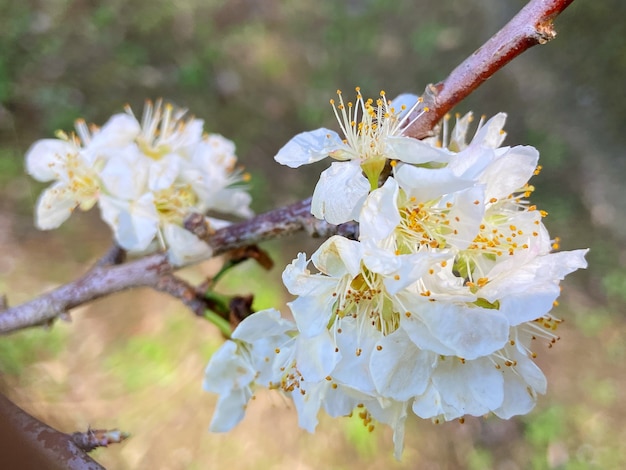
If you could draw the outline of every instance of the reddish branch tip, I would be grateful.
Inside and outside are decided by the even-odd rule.
[[[428,107],[429,112],[421,114],[409,128],[405,131],[405,135],[421,139],[427,137],[439,120],[455,106],[506,64],[529,48],[539,44],[544,44],[556,37],[556,33],[553,27],[553,20],[574,0],[532,0],[508,23],[482,46],[451,72],[444,81],[426,87],[421,105],[414,112],[416,116]]]

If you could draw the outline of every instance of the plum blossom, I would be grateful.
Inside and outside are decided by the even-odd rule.
[[[355,102],[344,102],[341,91],[337,90],[338,102],[330,100],[344,138],[334,131],[324,128],[299,134],[290,140],[274,157],[277,162],[294,168],[330,157],[336,161],[322,173],[313,194],[312,213],[318,218],[337,224],[358,219],[360,208],[370,190],[378,188],[378,180],[388,161],[395,160],[413,164],[447,161],[451,152],[403,135],[403,130],[408,126],[411,108],[407,108],[404,97],[396,102],[388,100],[383,90],[375,104],[373,99],[364,99],[358,86]],[[418,103],[416,96],[412,104]]]
[[[186,117],[186,111],[158,101],[154,104],[148,101],[139,121],[127,105],[125,113],[114,115],[100,130],[95,126],[88,127],[83,121],[77,121],[76,134],[59,133],[59,139],[44,139],[34,144],[26,155],[27,171],[39,181],[55,181],[41,196],[36,210],[36,225],[43,230],[58,227],[78,207],[85,211],[98,204],[103,219],[112,229],[116,242],[127,251],[142,252],[161,248],[168,249],[169,261],[178,266],[211,255],[211,248],[183,227],[183,221],[190,213],[219,213],[248,218],[252,213],[249,207],[251,198],[240,184],[248,178],[237,166],[234,143],[216,134],[203,135],[203,121]],[[229,223],[212,215],[207,220],[212,229],[219,229]]]
[[[295,330],[293,322],[281,318],[280,313],[274,309],[267,309],[250,316],[240,323],[232,335],[230,340],[226,341],[212,357],[205,371],[204,390],[220,394],[210,429],[216,432],[224,432],[230,430],[243,418],[247,404],[257,387],[268,387],[279,380],[281,373],[279,369],[281,348],[287,349],[292,342],[291,335]]]
[[[57,133],[57,139],[43,139],[34,143],[26,153],[25,161],[27,173],[37,180],[43,182],[53,181],[53,184],[43,191],[37,203],[35,222],[38,228],[44,230],[56,228],[66,220],[76,208],[87,211],[97,203],[102,190],[102,183],[99,174],[112,152],[123,151],[128,130],[133,125],[125,116],[112,118],[101,130],[92,126],[91,130],[83,120],[76,121],[76,134],[67,134],[61,131]]]
[[[360,225],[358,241],[334,236],[325,241],[309,258],[301,252],[283,272],[283,282],[295,299],[288,303],[294,319],[290,348],[281,348],[280,379],[269,386],[293,398],[301,427],[313,432],[320,410],[337,417],[356,411],[369,429],[376,420],[393,428],[396,457],[402,453],[405,420],[411,410],[415,415],[438,422],[491,413],[505,419],[530,412],[547,386],[545,376],[533,361],[542,342],[551,346],[558,338],[555,331],[560,321],[550,314],[560,293],[560,281],[571,272],[586,267],[585,250],[555,252],[559,241],[551,239],[542,219],[548,214],[527,201],[534,189],[527,181],[539,171],[537,150],[527,146],[503,147],[505,113],[480,122],[470,138],[471,113],[459,118],[451,131],[447,117],[434,137],[419,142],[401,134],[418,99],[406,94],[389,103],[382,93],[376,104],[363,98],[358,90],[355,104],[344,102],[341,96],[334,109],[345,138],[325,128],[297,135],[279,151],[276,161],[295,167],[331,156],[336,161],[321,175],[312,199],[312,214],[334,224],[356,219]],[[384,166],[390,167],[390,176],[378,187]]]

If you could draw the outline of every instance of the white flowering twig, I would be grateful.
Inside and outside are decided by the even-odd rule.
[[[88,272],[78,279],[20,305],[6,309],[0,313],[0,333],[9,333],[25,328],[49,323],[59,316],[78,306],[101,297],[123,290],[139,287],[150,287],[169,294],[180,299],[197,314],[201,314],[203,307],[194,288],[172,274],[175,268],[168,262],[166,254],[162,253],[151,255],[119,265],[123,252],[119,247],[113,246]],[[347,224],[337,227],[314,218],[310,212],[310,200],[306,200],[259,215],[247,221],[218,230],[212,234],[205,233],[205,239],[213,248],[213,254],[218,255],[233,249],[293,233],[300,230],[306,230],[311,236],[328,237],[334,234],[340,234],[354,238],[355,224]],[[191,223],[187,226],[195,233],[202,234],[201,225]]]
[[[68,318],[70,309],[115,292],[136,287],[149,287],[178,298],[196,314],[203,315],[211,306],[211,300],[202,289],[191,285],[174,274],[177,267],[302,230],[313,236],[326,238],[339,235],[325,243],[325,252],[310,261],[322,272],[325,265],[330,268],[329,273],[310,275],[303,253],[286,269],[283,279],[292,293],[301,297],[290,305],[298,311],[299,325],[282,319],[278,311],[270,309],[253,316],[232,334],[232,338],[214,357],[207,370],[206,389],[221,394],[225,409],[243,411],[252,391],[251,387],[237,388],[238,394],[228,393],[230,380],[238,384],[249,373],[248,383],[281,389],[290,394],[296,387],[319,388],[318,399],[301,399],[301,393],[293,395],[304,417],[301,425],[309,430],[315,427],[317,410],[322,404],[322,393],[339,388],[339,393],[349,393],[341,388],[349,382],[352,392],[362,385],[351,372],[359,367],[335,367],[339,357],[332,355],[328,372],[320,370],[315,354],[302,354],[294,359],[288,355],[298,327],[323,332],[301,340],[302,351],[325,352],[329,343],[325,334],[330,326],[337,333],[334,337],[345,351],[354,351],[352,361],[357,364],[364,348],[377,349],[381,367],[375,367],[374,385],[377,393],[394,406],[383,407],[367,383],[358,406],[351,402],[359,399],[350,395],[350,407],[367,405],[368,411],[359,415],[367,425],[374,418],[393,427],[397,453],[401,451],[408,398],[416,400],[413,406],[414,413],[423,417],[443,415],[447,420],[466,414],[480,415],[490,410],[502,417],[524,413],[533,406],[536,394],[545,392],[545,380],[532,363],[533,354],[528,345],[537,326],[533,325],[513,331],[512,339],[503,343],[509,333],[508,318],[500,314],[506,307],[519,318],[523,313],[510,306],[506,286],[499,286],[497,268],[490,279],[470,269],[489,257],[471,259],[471,250],[466,253],[466,264],[457,263],[457,273],[443,270],[448,260],[441,258],[439,271],[456,280],[464,280],[465,295],[475,302],[455,310],[442,302],[436,312],[454,320],[447,323],[455,324],[477,312],[496,321],[495,327],[472,329],[467,337],[485,339],[481,342],[466,342],[459,336],[435,329],[427,331],[412,317],[415,312],[405,311],[403,319],[388,316],[390,305],[376,296],[385,290],[394,292],[388,298],[402,306],[403,298],[424,297],[423,302],[438,301],[424,284],[418,294],[406,289],[403,278],[423,279],[425,267],[416,262],[423,253],[394,253],[394,259],[410,260],[390,272],[384,258],[385,252],[374,244],[367,247],[369,254],[360,242],[349,242],[346,238],[358,239],[358,224],[351,222],[335,225],[311,216],[311,198],[216,230],[202,215],[188,217],[185,222],[186,231],[180,228],[182,214],[219,208],[232,199],[234,214],[248,216],[248,196],[229,185],[245,179],[234,170],[232,153],[227,142],[214,137],[213,144],[199,138],[200,120],[191,120],[188,128],[163,124],[177,119],[172,109],[159,104],[152,108],[141,124],[132,117],[117,117],[99,134],[90,132],[83,123],[78,130],[79,137],[44,141],[30,151],[29,172],[40,181],[56,181],[45,191],[38,208],[38,226],[43,229],[54,228],[62,223],[76,206],[86,210],[98,203],[105,220],[114,229],[117,243],[88,272],[78,279],[21,305],[9,308],[4,297],[0,295],[0,335],[33,326],[49,324],[58,318]],[[356,160],[352,167],[343,166],[360,177],[363,170],[368,179],[364,192],[378,191],[376,196],[394,204],[392,213],[396,215],[399,201],[395,194],[401,189],[408,194],[411,172],[425,169],[409,166],[427,161],[437,162],[433,150],[423,162],[400,158],[409,146],[422,146],[415,142],[409,144],[403,137],[426,138],[440,118],[504,65],[530,47],[547,42],[556,36],[551,23],[573,0],[532,0],[516,17],[441,82],[427,87],[422,103],[402,117],[402,129],[367,127],[361,133],[373,132],[378,136],[382,135],[397,146],[391,162],[376,158],[359,160],[340,141],[332,142],[331,152],[317,152],[314,161],[331,154],[341,161]],[[116,431],[90,431],[69,436],[52,429],[16,407],[0,395],[0,417],[18,432],[26,433],[25,440],[32,446],[45,452],[43,458],[53,462],[63,462],[64,468],[102,468],[85,454],[83,450],[123,440],[125,435]],[[358,335],[345,333],[356,325],[361,332],[366,324],[355,325],[352,319],[364,318],[363,312],[347,310],[333,321],[315,322],[308,311],[319,313],[308,292],[302,289],[302,282],[316,283],[320,292],[328,283],[328,278],[346,283],[345,306],[351,306],[354,294],[364,294],[353,303],[379,301],[378,322],[371,323],[377,333],[385,333],[374,346],[375,337],[363,337],[372,344],[350,344]],[[489,389],[496,395],[506,384],[509,401],[494,395],[492,403],[477,403],[473,409],[453,410],[459,400],[454,387],[445,387],[445,380],[462,368],[479,371],[471,384],[476,390]],[[565,274],[584,266],[584,249],[572,254],[548,255],[547,241],[543,240],[544,257],[535,263],[527,262],[538,280],[532,287],[539,289],[543,279],[537,273],[548,272],[554,289]],[[427,376],[417,369],[406,369],[425,362],[421,360],[405,360],[407,353],[413,359],[425,354],[442,362],[445,357],[459,359],[439,364],[432,372],[433,382],[426,385]],[[287,374],[278,382],[267,381],[271,376],[266,360],[272,353],[286,365]],[[238,297],[227,308],[240,321],[251,312],[251,297]],[[155,240],[170,250],[126,262],[126,251],[143,251]],[[409,198],[400,202],[407,218],[403,223],[420,225],[419,213],[426,213]],[[454,230],[428,240],[431,248],[439,248],[439,243],[454,248],[463,238]],[[119,153],[114,157],[103,156],[101,144],[105,136],[119,136]],[[391,169],[381,165],[394,165],[399,161],[408,164],[396,170],[398,188],[391,183],[379,189],[375,187]],[[225,430],[233,426],[242,415],[219,416],[220,404],[212,428]],[[185,168],[179,168],[176,157],[169,158],[173,147],[182,155],[195,146],[202,146],[202,152],[186,155]],[[222,164],[223,174],[215,181],[200,169],[209,164]],[[377,243],[379,227],[372,227],[371,220],[386,220],[381,210],[369,219],[370,241]],[[336,223],[353,219],[351,209],[335,214],[321,214]],[[267,342],[259,341],[258,330],[272,337],[269,344],[285,345],[282,356],[280,347],[267,350]],[[128,176],[128,169],[142,168],[142,179],[120,180],[120,176]],[[480,139],[499,147],[501,133],[487,136],[487,130]],[[541,317],[543,329],[554,329],[557,320],[547,316]],[[309,153],[301,153],[291,167],[311,162]],[[525,232],[512,224],[506,233],[512,238]],[[531,151],[520,150],[516,155],[536,163]],[[480,194],[469,188],[474,206],[481,206]],[[308,132],[310,138],[331,138],[326,129],[317,134]],[[336,185],[329,179],[321,189],[330,194]],[[118,134],[128,124],[134,124],[131,136]],[[429,404],[432,399],[449,407],[433,410]],[[374,110],[357,93],[364,112]],[[496,386],[489,387],[481,382],[481,376],[488,376]],[[433,308],[422,311],[422,322],[432,321],[427,315]],[[483,183],[495,179],[486,169]],[[375,115],[369,124],[382,122],[381,115]],[[399,241],[408,245],[416,241],[408,237]],[[225,192],[217,195],[212,192],[216,185]],[[498,184],[494,183],[488,190],[497,194]],[[518,209],[510,211],[523,217],[527,213]],[[519,401],[520,390],[530,395]],[[543,336],[554,341],[555,335],[548,332]],[[426,337],[427,348],[417,348]],[[255,355],[233,353],[255,350]],[[502,131],[503,118],[500,123],[492,126]],[[518,245],[510,243],[511,256]],[[553,288],[543,298],[552,299]],[[488,204],[495,204],[499,199],[493,196]],[[481,289],[485,298],[473,295]],[[157,154],[159,163],[148,160]],[[378,109],[386,109],[386,98]],[[344,415],[343,409],[335,409],[336,414]],[[333,201],[328,197],[319,207]],[[361,227],[369,226],[366,216]],[[359,266],[358,274],[353,274],[354,266]],[[524,316],[518,323],[529,323]],[[529,169],[517,168],[525,175]],[[486,249],[487,244],[471,248]],[[411,383],[404,381],[407,376],[413,379]],[[344,265],[346,274],[337,268]],[[450,211],[455,203],[448,201]],[[183,248],[175,254],[172,248]],[[338,290],[331,286],[332,296]],[[388,368],[389,357],[394,367]],[[304,374],[310,382],[302,382]],[[394,307],[394,314],[402,310]],[[160,132],[155,130],[160,121]],[[219,161],[208,161],[217,156]],[[464,245],[459,250],[470,250]],[[444,383],[440,389],[437,381]]]
[[[573,0],[532,0],[503,28],[450,74],[448,78],[436,85],[429,86],[422,105],[422,111],[427,107],[429,112],[423,112],[412,122],[405,133],[415,137],[425,137],[441,117],[494,73],[518,55],[535,45],[544,43],[556,36],[551,23]],[[124,252],[115,246],[100,262],[80,278],[26,303],[13,307],[5,308],[0,313],[0,333],[7,333],[28,327],[48,323],[77,306],[118,291],[136,287],[150,287],[170,293],[185,300],[190,291],[180,288],[181,284],[176,280],[177,288],[170,288],[173,281],[174,266],[169,262],[165,254],[155,254],[121,264]],[[310,199],[251,218],[245,222],[232,225],[200,238],[208,242],[213,249],[213,256],[235,248],[290,234],[303,229],[313,236],[326,237],[335,234],[354,235],[356,228],[351,224],[336,226],[316,219],[310,215]],[[193,301],[187,301],[194,311],[200,307]],[[198,227],[190,226],[192,233]]]

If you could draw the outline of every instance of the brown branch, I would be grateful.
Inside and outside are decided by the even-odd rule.
[[[56,430],[35,418],[17,406],[0,393],[0,438],[3,468],[29,468],[83,470],[103,470],[104,468],[95,461],[82,449],[76,444],[71,436]]]
[[[289,235],[304,229],[310,236],[326,238],[336,234],[355,239],[358,235],[358,225],[354,223],[348,223],[337,226],[313,217],[311,213],[311,197],[302,201],[261,214],[247,221],[213,232],[207,230],[205,224],[197,217],[191,217],[185,222],[185,227],[197,236],[211,245],[217,254],[236,248],[259,243],[265,240],[273,239]]]
[[[553,20],[574,1],[572,0],[531,0],[516,16],[482,46],[452,71],[446,79],[434,85],[427,86],[423,96],[423,102],[413,114],[428,110],[416,119],[405,131],[405,135],[421,139],[426,137],[443,116],[495,73],[513,59],[531,47],[548,42],[557,36],[553,26]]]
[[[150,287],[170,294],[182,300],[197,314],[201,307],[199,300],[190,296],[193,288],[173,276],[174,267],[169,264],[165,254],[159,253],[118,265],[110,263],[108,254],[82,277],[23,304],[0,311],[0,333],[9,333],[28,327],[47,324],[77,306],[115,292],[137,287]],[[312,236],[327,237],[333,234],[340,234],[355,239],[357,232],[357,225],[351,223],[335,226],[314,218],[310,213],[310,199],[262,214],[247,221],[221,229],[206,237],[206,241],[214,248],[213,255],[219,255],[230,250],[280,236],[284,236],[304,229]]]
[[[428,87],[422,105],[430,110],[417,118],[404,133],[417,138],[425,137],[445,113],[512,59],[534,45],[544,43],[556,36],[552,26],[552,20],[574,0],[531,0],[514,18],[482,47],[455,69],[443,82]],[[200,307],[188,299],[191,286],[182,285],[172,274],[174,268],[168,263],[165,254],[154,254],[141,259],[117,265],[123,253],[114,247],[102,260],[81,278],[24,304],[10,308],[0,309],[0,334],[16,331],[26,327],[49,323],[72,308],[111,293],[135,287],[146,286],[165,291],[185,301],[195,311]],[[316,219],[310,213],[310,198],[291,205],[262,214],[249,220],[214,232],[197,218],[188,220],[187,228],[209,243],[214,249],[214,256],[232,249],[291,234],[303,229],[312,236],[327,237],[337,233],[355,239],[358,233],[357,224],[351,223],[335,226]]]
[[[105,266],[96,265],[82,277],[25,303],[0,312],[0,333],[7,333],[31,326],[46,324],[75,307],[112,293],[139,286],[155,286],[163,275],[172,272],[172,267],[168,264],[165,254],[156,254],[121,265]]]
[[[166,293],[180,300],[191,310],[197,315],[202,317],[208,305],[202,300],[201,295],[195,287],[173,274],[165,274],[159,278],[156,284],[152,286],[155,290]]]

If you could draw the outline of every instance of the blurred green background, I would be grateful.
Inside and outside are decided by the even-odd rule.
[[[542,173],[534,179],[534,202],[551,214],[545,221],[552,235],[561,237],[563,249],[590,247],[589,270],[568,277],[556,315],[565,319],[559,344],[537,358],[549,379],[549,390],[532,414],[515,420],[477,419],[437,425],[410,418],[403,462],[393,461],[390,431],[380,426],[370,435],[357,421],[322,419],[316,435],[297,429],[295,411],[277,394],[263,393],[251,404],[246,419],[230,434],[216,435],[206,432],[216,398],[201,391],[202,369],[221,341],[215,329],[193,316],[175,301],[151,291],[135,291],[112,296],[73,311],[73,322],[56,324],[50,331],[31,330],[0,338],[0,388],[21,406],[66,433],[93,427],[119,427],[134,435],[127,443],[94,453],[107,468],[201,469],[206,468],[302,468],[547,469],[626,468],[625,342],[626,272],[625,136],[626,104],[622,90],[626,67],[625,3],[619,0],[592,2],[577,0],[557,21],[558,38],[546,46],[534,48],[506,67],[456,109],[489,115],[503,110],[509,114],[507,144],[533,144],[541,153]],[[0,1],[0,288],[14,305],[78,276],[108,248],[111,234],[95,213],[77,214],[55,232],[36,232],[32,223],[33,206],[43,186],[23,175],[23,157],[33,140],[52,136],[56,129],[71,130],[76,117],[100,124],[128,103],[139,113],[145,99],[162,97],[191,110],[209,132],[221,133],[236,142],[240,161],[253,176],[254,209],[260,212],[310,195],[323,164],[297,171],[276,165],[271,157],[295,133],[323,126],[337,128],[328,101],[339,87],[348,95],[359,84],[366,96],[422,91],[427,83],[438,81],[516,13],[526,3],[518,0],[352,0],[346,1],[204,0]],[[279,282],[281,269],[299,251],[312,252],[318,243],[300,236],[265,245],[278,264],[269,277],[254,264],[239,266],[219,284],[224,293],[255,293],[257,309],[283,304],[287,297]],[[215,270],[215,261],[185,271],[186,277],[197,282]]]

